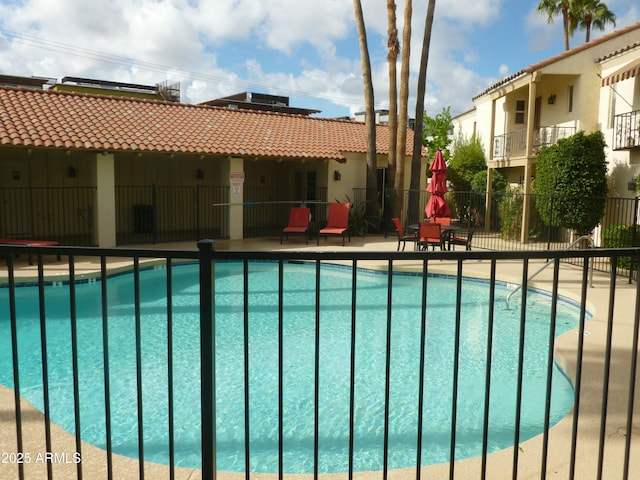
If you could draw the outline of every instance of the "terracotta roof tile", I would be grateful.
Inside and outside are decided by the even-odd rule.
[[[346,120],[335,120],[261,111],[241,110],[95,95],[4,87],[0,87],[0,145],[33,146],[98,150],[117,150],[175,152],[292,158],[313,158],[344,159],[345,152],[366,153],[366,126],[362,123]],[[388,128],[378,125],[377,130],[377,152],[384,155],[388,150]],[[412,155],[413,131],[407,131],[407,155]]]

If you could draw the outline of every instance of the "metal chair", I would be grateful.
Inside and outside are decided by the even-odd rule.
[[[403,227],[399,218],[395,217],[391,219],[394,222],[398,239],[397,251],[399,251],[401,242],[402,242],[402,249],[404,252],[407,241],[416,243],[418,240],[417,232],[406,232]]]
[[[425,222],[421,222],[419,225],[418,241],[417,245],[420,250],[427,250],[430,245],[434,251],[437,245],[442,251],[444,248],[442,236],[441,225],[437,223]]]

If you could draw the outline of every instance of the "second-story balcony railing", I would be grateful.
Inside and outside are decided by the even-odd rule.
[[[527,153],[526,143],[527,129],[522,129],[493,137],[493,158],[497,160],[520,157],[525,157]],[[533,147],[538,147],[555,144],[558,140],[569,137],[575,133],[575,127],[550,126],[538,127],[534,132]]]
[[[497,160],[502,159],[506,159],[514,157],[522,157],[526,155],[526,129],[516,131],[494,136],[493,143],[493,158]]]
[[[613,150],[625,150],[635,148],[640,148],[640,109],[627,113],[616,115],[614,121],[614,127]]]
[[[534,147],[538,147],[555,144],[559,140],[569,137],[575,134],[575,127],[549,126],[543,126],[534,131]]]

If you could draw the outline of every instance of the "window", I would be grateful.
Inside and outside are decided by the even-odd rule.
[[[525,122],[525,101],[523,100],[518,100],[516,101],[515,122],[517,124],[524,124]]]
[[[570,87],[569,85],[568,96],[568,112],[572,112],[573,110],[573,92],[574,88],[572,84]]]

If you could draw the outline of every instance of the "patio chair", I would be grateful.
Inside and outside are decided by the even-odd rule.
[[[289,234],[301,234],[305,236],[305,243],[308,244],[309,234],[310,212],[310,208],[306,207],[291,207],[289,214],[289,218],[287,226],[282,229],[280,236],[280,245],[282,243],[284,235],[288,241]]]
[[[451,218],[449,217],[434,217],[432,220],[433,223],[438,223],[443,226],[447,226],[451,225]]]
[[[334,235],[341,235],[343,240],[343,247],[345,244],[345,238],[347,234],[350,242],[350,234],[348,230],[350,203],[341,203],[337,202],[329,204],[328,218],[326,226],[320,229],[317,236],[317,243],[319,246],[319,240],[321,236],[327,237]]]
[[[399,251],[401,242],[402,242],[402,249],[404,252],[407,241],[414,242],[414,246],[418,240],[417,236],[417,232],[406,232],[403,227],[399,218],[395,217],[391,219],[394,222],[398,239],[397,251]]]
[[[418,240],[417,247],[422,250],[427,250],[430,245],[434,251],[437,245],[442,250],[444,249],[441,231],[441,225],[433,222],[420,222],[419,227]]]
[[[467,233],[467,237],[461,237],[451,236],[449,239],[448,248],[451,249],[451,245],[459,245],[464,246],[467,251],[471,250],[471,246],[472,238],[474,233],[474,229],[470,228]],[[455,246],[454,249],[455,251]]]

